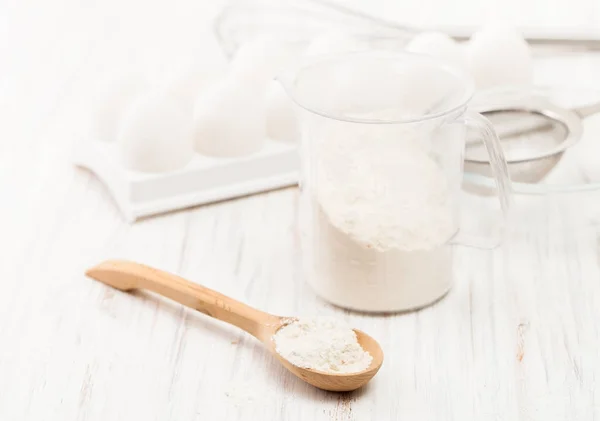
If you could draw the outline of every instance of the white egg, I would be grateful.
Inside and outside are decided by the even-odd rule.
[[[316,36],[310,43],[304,52],[304,56],[309,58],[323,55],[347,53],[358,51],[365,49],[358,41],[358,40],[345,32],[333,31]]]
[[[122,75],[107,78],[104,82],[98,83],[96,87],[97,92],[94,96],[93,107],[91,118],[91,123],[94,137],[98,140],[109,142],[115,141],[118,133],[119,127],[125,108],[129,106],[133,100],[147,88],[147,82],[137,74],[130,73]]]
[[[295,109],[295,105],[278,81],[273,81],[269,86],[266,97],[266,112],[267,134],[271,139],[295,142],[299,140],[299,127]]]
[[[220,73],[225,70],[211,62],[201,61],[196,59],[181,63],[168,69],[158,83],[159,88],[164,90],[165,94],[171,97],[192,113],[194,102],[198,95],[218,79]]]
[[[530,85],[533,80],[533,65],[530,47],[522,36],[516,29],[506,26],[487,26],[472,36],[467,48],[468,61],[471,73],[478,89],[485,89],[503,86],[519,86]]]
[[[192,158],[194,153],[193,140],[193,123],[191,117],[185,113],[178,103],[160,93],[153,92],[140,97],[134,101],[124,114],[118,137],[118,145],[123,166],[131,170],[146,172],[163,172],[175,170],[184,167]]]
[[[408,60],[390,65],[390,61],[356,61],[352,60],[344,63],[337,68],[330,80],[330,86],[322,88],[321,92],[327,92],[327,96],[312,94],[325,107],[333,111],[343,111],[357,114],[372,113],[375,109],[387,114],[391,110],[395,110],[397,117],[406,119],[417,118],[429,113],[441,111],[439,107],[446,101],[454,102],[458,91],[456,77],[442,71],[428,61]]]
[[[463,47],[446,34],[439,32],[425,32],[417,35],[412,39],[406,47],[406,51],[431,56],[437,58],[457,67],[462,70],[466,70],[467,67],[465,54]]]
[[[241,45],[237,51],[231,62],[229,74],[231,78],[235,79],[240,82],[253,85],[259,85],[265,87],[271,79],[275,78],[284,68],[293,63],[296,57],[295,51],[273,36],[265,35],[255,38]]]
[[[313,94],[316,100],[325,105],[333,111],[337,110],[352,113],[363,113],[370,110],[393,107],[398,99],[389,94],[391,86],[396,83],[398,79],[393,79],[389,76],[395,75],[388,66],[384,65],[377,61],[345,59],[333,68],[327,76],[327,86],[317,86]],[[322,94],[327,91],[327,95]]]
[[[262,148],[266,137],[265,110],[264,102],[265,94],[264,89],[254,89],[244,84],[229,78],[224,78],[198,97],[194,106],[195,142],[196,150],[202,154],[220,157],[233,157],[246,155],[256,152]]]

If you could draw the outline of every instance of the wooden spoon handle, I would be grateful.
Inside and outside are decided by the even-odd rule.
[[[281,323],[279,317],[260,311],[210,289],[188,281],[178,276],[140,264],[128,261],[108,260],[86,271],[87,276],[123,291],[127,291],[135,289],[146,289],[171,299],[184,305],[197,310],[207,315],[238,327],[251,334],[263,342],[269,339],[274,326]]]

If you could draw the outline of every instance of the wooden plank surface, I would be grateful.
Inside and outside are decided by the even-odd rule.
[[[73,142],[84,141],[90,94],[105,63],[128,56],[128,46],[146,59],[183,55],[199,44],[210,58],[219,54],[208,24],[220,5],[201,2],[83,2],[64,0],[53,2],[6,2],[1,5],[5,33],[0,81],[0,233],[0,420],[280,420],[592,420],[600,415],[600,397],[596,378],[600,378],[600,271],[596,231],[572,231],[563,216],[550,213],[542,222],[547,229],[541,237],[523,231],[494,253],[457,248],[455,287],[445,299],[429,309],[404,315],[367,316],[340,310],[317,299],[302,280],[296,234],[297,190],[288,189],[170,214],[126,225],[100,181],[69,164]],[[381,372],[368,388],[351,394],[324,393],[290,376],[254,339],[232,328],[147,294],[121,294],[83,277],[84,268],[109,257],[128,258],[172,271],[274,314],[336,315],[379,339],[387,355]],[[544,83],[563,82],[565,75],[576,75],[577,85],[599,86],[600,61],[592,56],[545,60],[535,76]],[[598,12],[594,2],[581,1],[580,7],[589,7]],[[153,54],[138,52],[153,45]]]

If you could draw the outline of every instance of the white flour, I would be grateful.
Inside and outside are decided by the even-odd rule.
[[[308,368],[330,373],[351,373],[363,371],[368,368],[372,360],[372,356],[359,345],[355,332],[347,324],[331,318],[314,318],[300,319],[281,328],[273,337],[277,351],[280,355],[291,363],[299,367]]]
[[[309,274],[308,281],[319,295],[338,306],[367,311],[394,311],[414,309],[433,302],[448,290],[451,282],[451,249],[445,245],[457,230],[451,192],[448,186],[447,177],[442,168],[427,152],[431,139],[414,131],[398,125],[349,125],[347,132],[337,127],[315,144],[317,161],[313,182],[306,190],[310,217],[305,222]]]
[[[334,136],[323,142],[319,151],[320,161],[317,190],[318,201],[332,223],[360,244],[383,251],[394,249],[409,251],[430,249],[446,242],[456,229],[450,196],[445,175],[440,167],[424,150],[420,143],[427,140],[419,137],[415,131],[394,127],[388,128],[384,127],[379,130],[380,138],[373,139],[378,133],[368,127],[363,135],[355,132],[350,136]]]

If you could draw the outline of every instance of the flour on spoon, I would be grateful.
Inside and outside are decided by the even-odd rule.
[[[312,369],[328,373],[354,373],[362,371],[369,367],[373,359],[371,355],[361,347],[358,342],[356,333],[347,324],[331,318],[320,317],[322,318],[302,318],[279,329],[273,337],[277,352],[284,358],[297,367]]]

